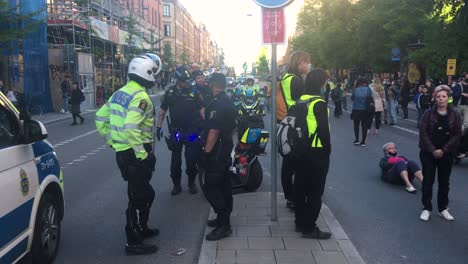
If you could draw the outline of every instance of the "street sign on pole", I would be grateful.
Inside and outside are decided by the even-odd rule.
[[[277,8],[284,7],[294,1],[292,0],[254,0],[257,4],[264,8]]]
[[[282,8],[294,1],[292,0],[253,0],[262,7],[263,43],[272,45],[271,66],[271,70],[272,80],[271,84],[272,94],[272,105],[270,134],[271,142],[271,217],[271,221],[278,221],[277,212],[277,150],[276,145],[277,141],[276,129],[277,131],[276,120],[276,89],[277,79],[276,72],[277,44],[283,44],[285,41],[285,28],[284,9]]]
[[[456,73],[456,59],[448,59],[447,64],[447,76],[454,76]]]
[[[270,9],[262,8],[262,40],[263,44],[284,44],[286,39],[285,28],[285,24],[284,9],[280,8],[276,9]]]

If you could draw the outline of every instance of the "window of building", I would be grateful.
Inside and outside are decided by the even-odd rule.
[[[167,37],[171,36],[170,27],[170,25],[169,24],[165,24],[164,27],[164,36],[168,36]]]
[[[170,6],[165,4],[164,6],[163,4],[163,16],[168,17],[170,16]]]

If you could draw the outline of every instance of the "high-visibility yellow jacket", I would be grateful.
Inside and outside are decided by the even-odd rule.
[[[105,138],[107,144],[111,146],[117,152],[126,150],[132,148],[137,158],[145,160],[148,154],[145,150],[143,144],[153,142],[154,116],[155,114],[152,102],[144,87],[133,81],[130,81],[123,87],[114,93],[105,104],[100,108],[96,114],[96,126],[101,136]]]
[[[260,87],[256,84],[255,84],[251,86],[247,85],[245,85],[241,88],[243,88],[241,94],[247,96],[253,96],[257,95],[260,91]],[[247,91],[251,91],[250,93]]]
[[[286,102],[287,109],[291,108],[291,106],[295,105],[295,100],[292,99],[291,92],[291,82],[293,77],[295,77],[295,75],[290,73],[288,73],[284,75],[281,81],[281,88],[283,92],[285,102]]]
[[[325,100],[320,97],[316,96],[308,95],[302,95],[300,99],[300,100],[305,101],[311,99],[311,100],[308,106],[307,117],[307,124],[309,137],[311,140],[311,147],[314,148],[322,148],[323,146],[321,141],[319,137],[318,136],[317,129],[318,125],[314,112],[314,107],[316,103],[321,102],[325,102]]]

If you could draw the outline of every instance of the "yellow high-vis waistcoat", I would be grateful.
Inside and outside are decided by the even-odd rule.
[[[307,124],[309,137],[311,141],[311,147],[314,148],[322,148],[323,146],[321,141],[316,130],[318,126],[316,118],[314,112],[314,108],[315,104],[319,102],[323,102],[326,103],[324,99],[318,96],[306,95],[302,95],[300,98],[301,101],[305,101],[310,99],[313,98],[310,102],[308,106],[307,119]],[[328,108],[327,111],[328,113]]]
[[[133,81],[130,81],[123,87],[114,93],[105,104],[100,108],[96,114],[96,126],[101,136],[105,138],[107,144],[111,146],[117,152],[129,149],[133,149],[137,158],[141,159],[145,159],[148,154],[145,150],[143,144],[153,142],[154,116],[154,108],[151,100],[144,87]]]
[[[283,92],[283,95],[288,109],[288,111],[291,106],[295,105],[295,100],[292,99],[291,94],[291,82],[293,77],[295,77],[295,75],[290,73],[288,73],[284,75],[281,81],[281,88]]]

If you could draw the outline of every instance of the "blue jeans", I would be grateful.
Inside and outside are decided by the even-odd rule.
[[[63,100],[63,110],[66,112],[70,111],[69,110],[69,99],[68,97],[64,97]]]
[[[390,100],[390,105],[389,103],[390,111],[390,119],[391,123],[396,124],[397,124],[397,102],[394,100]]]

